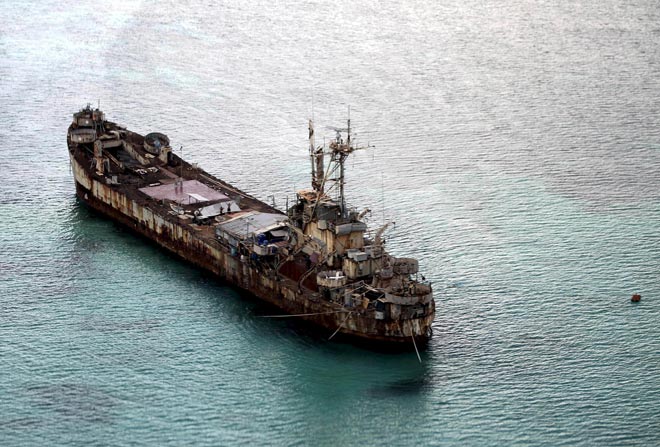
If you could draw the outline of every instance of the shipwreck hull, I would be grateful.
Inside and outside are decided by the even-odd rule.
[[[325,334],[333,334],[334,338],[354,341],[369,345],[394,345],[400,348],[413,349],[413,333],[415,343],[421,348],[430,338],[434,312],[424,317],[399,321],[382,321],[366,315],[359,310],[351,311],[323,300],[313,291],[301,288],[297,282],[282,275],[269,275],[257,266],[237,255],[233,255],[227,247],[204,240],[184,224],[180,224],[159,214],[144,203],[127,196],[120,189],[96,180],[76,157],[73,151],[69,151],[78,199],[94,210],[153,242],[184,260],[210,273],[219,279],[239,288],[288,314],[305,316],[297,317]]]

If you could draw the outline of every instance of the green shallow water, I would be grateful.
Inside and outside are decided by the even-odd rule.
[[[540,2],[360,3],[228,4],[127,2],[82,5],[72,2],[0,3],[0,310],[0,445],[492,445],[613,446],[658,444],[660,429],[660,240],[659,11],[652,1],[559,4]],[[109,118],[140,132],[163,131],[190,160],[261,199],[284,205],[295,189],[307,185],[306,119],[314,113],[320,139],[326,125],[342,125],[349,104],[360,142],[377,146],[348,161],[348,189],[352,205],[372,208],[371,227],[393,219],[397,226],[386,234],[389,249],[399,256],[418,256],[423,274],[434,283],[438,311],[431,341],[419,364],[414,353],[374,352],[313,337],[288,321],[260,318],[264,307],[92,212],[76,201],[64,140],[71,113],[98,97]],[[642,293],[641,303],[630,304],[632,293]]]

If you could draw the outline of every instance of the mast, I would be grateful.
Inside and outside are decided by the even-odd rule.
[[[345,198],[345,166],[344,162],[348,156],[354,149],[351,145],[351,130],[350,109],[350,105],[348,109],[347,130],[347,140],[346,145],[340,145],[340,150],[342,150],[339,161],[340,165],[340,177],[339,181],[340,185],[340,198],[341,214],[344,218],[347,216]]]
[[[349,106],[348,113],[347,128],[328,127],[336,132],[335,139],[330,142],[328,151],[324,151],[324,146],[315,147],[313,121],[309,119],[309,144],[310,158],[312,165],[312,186],[317,195],[317,201],[325,193],[324,188],[328,181],[332,181],[334,185],[327,188],[338,190],[338,196],[337,200],[340,208],[340,217],[345,219],[348,215],[345,194],[345,178],[346,170],[345,161],[351,153],[357,150],[365,148],[352,146],[352,139],[353,139]],[[324,156],[328,154],[330,158],[327,172],[325,172],[324,165]],[[346,140],[343,139],[342,133],[346,133]]]
[[[313,121],[310,118],[309,123],[309,144],[310,156],[312,167],[312,186],[314,190],[318,192],[319,197],[323,194],[324,166],[324,162],[323,158],[324,156],[322,147],[315,148],[314,129]]]
[[[339,160],[340,170],[339,185],[340,189],[339,193],[341,214],[342,217],[346,217],[346,209],[344,188],[345,184],[345,167],[344,162],[346,158],[346,155],[340,153]]]
[[[351,153],[360,148],[356,148],[351,145],[352,141],[350,111],[350,105],[348,111],[347,127],[344,129],[335,129],[337,133],[335,144],[330,146],[333,150],[333,156],[339,165],[339,176],[338,180],[339,186],[339,197],[341,216],[342,218],[346,218],[348,214],[346,209],[345,190],[345,161]],[[345,143],[341,138],[341,132],[343,131],[347,132],[347,138]]]

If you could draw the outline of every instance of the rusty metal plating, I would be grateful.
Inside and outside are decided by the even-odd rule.
[[[416,259],[394,257],[386,252],[381,236],[384,228],[372,239],[368,236],[366,224],[361,220],[365,213],[347,209],[344,194],[344,159],[357,148],[352,146],[350,127],[337,130],[337,138],[326,147],[314,147],[313,122],[309,123],[312,166],[312,189],[298,191],[296,203],[285,213],[239,190],[175,155],[165,134],[151,133],[144,137],[106,120],[103,112],[88,106],[75,114],[67,136],[70,159],[78,196],[84,203],[194,264],[292,315],[298,316],[323,332],[365,341],[398,345],[423,343],[430,337],[435,308],[431,284],[418,280],[418,264]]]

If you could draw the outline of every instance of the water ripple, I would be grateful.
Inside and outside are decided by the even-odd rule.
[[[659,9],[651,1],[557,3],[541,1],[479,3],[299,2],[286,8],[271,2],[214,5],[115,1],[88,5],[63,2],[0,3],[3,25],[0,31],[0,126],[2,181],[0,200],[0,302],[4,317],[0,320],[0,436],[6,444],[265,445],[654,445],[657,441],[660,364],[658,339],[660,254]],[[308,183],[306,118],[315,117],[318,143],[333,136],[324,126],[343,125],[349,104],[358,143],[376,147],[356,153],[347,164],[350,205],[371,208],[370,226],[397,222],[384,236],[393,254],[419,257],[423,274],[434,283],[438,307],[434,336],[419,365],[414,354],[373,352],[321,340],[288,321],[264,319],[261,305],[122,230],[76,202],[65,146],[65,131],[74,110],[98,99],[110,118],[141,132],[164,131],[189,159],[265,201],[273,193],[280,208]],[[642,293],[642,302],[631,305],[631,293]]]

